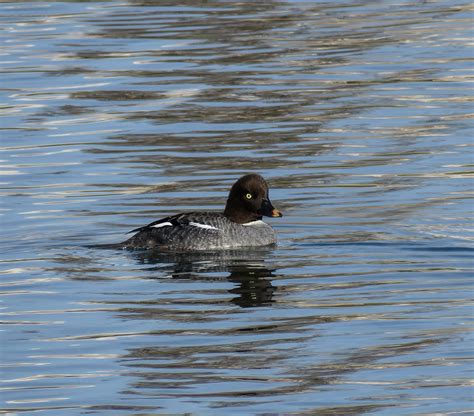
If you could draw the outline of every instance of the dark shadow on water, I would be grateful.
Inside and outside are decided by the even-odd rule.
[[[161,273],[165,273],[174,279],[199,280],[225,280],[235,283],[237,286],[228,292],[237,296],[230,301],[241,307],[252,307],[268,305],[272,303],[273,296],[276,289],[272,284],[272,280],[275,276],[275,269],[270,267],[265,263],[265,259],[271,252],[272,248],[258,248],[250,250],[238,250],[215,252],[177,253],[161,253],[149,251],[141,251],[131,252],[131,256],[139,263],[153,265],[150,270],[157,270]]]

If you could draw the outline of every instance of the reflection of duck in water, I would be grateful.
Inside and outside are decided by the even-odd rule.
[[[266,305],[272,303],[273,294],[276,289],[272,284],[271,279],[274,276],[273,271],[264,267],[251,267],[232,270],[227,279],[232,282],[237,283],[239,286],[228,291],[238,296],[232,299],[233,304],[243,307],[252,307]]]
[[[281,213],[272,206],[269,197],[268,184],[259,174],[249,174],[240,178],[231,188],[225,209],[223,213],[207,212],[194,212],[175,215],[158,220],[147,225],[133,230],[137,232],[134,236],[117,246],[122,248],[141,249],[154,249],[164,251],[181,251],[222,250],[244,247],[254,247],[271,245],[276,243],[276,235],[271,226],[262,221],[262,216],[281,217]]]
[[[179,253],[158,253],[151,251],[137,251],[132,254],[139,262],[156,265],[156,270],[169,274],[174,279],[191,279],[200,280],[215,279],[215,275],[210,278],[209,273],[217,273],[221,272],[230,273],[220,278],[238,284],[228,292],[237,295],[230,302],[242,307],[247,307],[267,305],[273,302],[272,299],[275,288],[272,284],[271,280],[274,276],[275,269],[269,269],[264,262],[264,257],[269,254],[270,249],[262,247],[251,251],[247,250],[240,250],[209,252]]]

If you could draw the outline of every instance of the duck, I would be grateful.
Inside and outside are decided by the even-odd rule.
[[[130,231],[134,235],[118,245],[124,249],[139,249],[180,252],[187,252],[213,250],[224,250],[275,245],[277,240],[275,232],[271,226],[262,220],[262,216],[273,217],[282,217],[282,213],[272,205],[269,196],[269,189],[266,181],[261,175],[253,173],[241,177],[231,186],[224,212],[194,212],[182,213],[166,217]]]

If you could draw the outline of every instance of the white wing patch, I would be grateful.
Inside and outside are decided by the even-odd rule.
[[[244,226],[257,226],[261,225],[266,224],[264,221],[260,220],[255,220],[257,221],[253,221],[246,223],[241,224]]]
[[[162,222],[164,223],[159,223],[155,225],[152,226],[152,228],[159,228],[167,226],[172,226],[172,223],[170,222]]]
[[[207,229],[218,230],[218,228],[210,225],[204,224],[193,222],[189,222],[189,225],[204,229]]]

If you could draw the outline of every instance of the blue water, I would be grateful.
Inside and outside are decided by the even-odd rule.
[[[472,412],[472,290],[472,165],[472,9],[468,1],[406,2],[183,2],[128,1],[122,2],[2,2],[0,15],[2,52],[0,132],[1,252],[1,412],[11,415],[152,414],[260,415],[275,414],[360,415],[457,415]],[[183,255],[91,249],[88,245],[123,241],[128,230],[180,211],[223,209],[230,186],[242,173],[259,172],[270,182],[272,200],[285,216],[268,220],[278,233],[278,247],[259,250]]]

